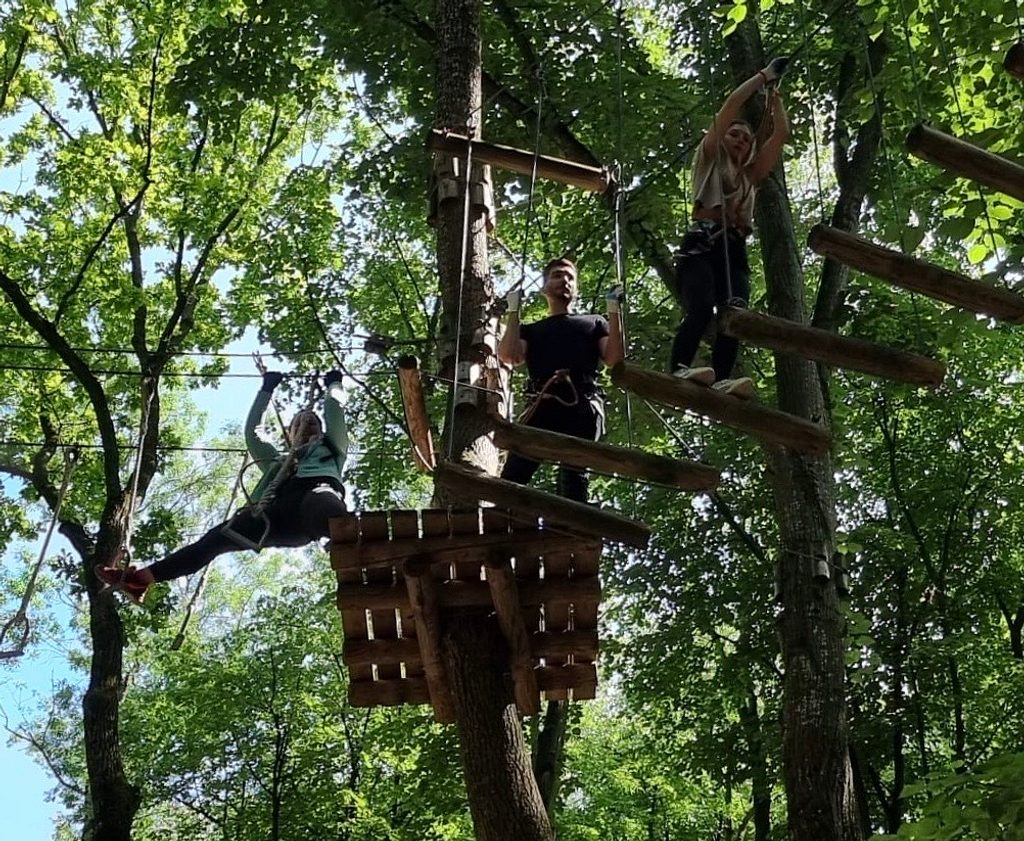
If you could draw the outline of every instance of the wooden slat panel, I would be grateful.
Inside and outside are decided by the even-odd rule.
[[[417,537],[419,533],[419,515],[417,510],[399,510],[391,512],[393,543],[405,539],[411,539]],[[416,640],[417,634],[415,614],[410,605],[397,606],[401,625],[401,636],[407,639]],[[415,659],[405,663],[405,677],[419,677],[423,675],[422,663],[419,656],[417,643],[417,655]]]
[[[568,552],[549,552],[542,558],[544,578],[545,582],[562,581],[570,582],[572,554]],[[543,611],[545,632],[555,634],[570,630],[570,604],[564,603],[545,603]],[[569,695],[564,687],[554,687],[545,693],[547,700],[565,700]],[[545,666],[558,668],[567,662],[567,657],[554,655],[544,658]]]
[[[565,579],[558,581],[546,581],[517,576],[520,601],[523,606],[537,607],[548,602],[582,604],[600,602],[601,592],[600,582],[597,577]],[[338,594],[340,607],[351,609],[359,608],[378,609],[389,606],[407,610],[410,604],[408,594],[393,586],[359,584],[339,585]],[[437,585],[441,608],[481,607],[491,605],[488,585],[483,581],[462,582],[451,581]]]
[[[767,443],[786,447],[799,452],[816,455],[827,453],[830,443],[830,433],[825,427],[765,406],[755,400],[742,400],[736,397],[723,394],[711,388],[676,378],[670,375],[643,369],[635,365],[621,362],[612,369],[612,379],[617,385],[642,397],[676,408],[690,410],[749,434]]]
[[[349,703],[355,707],[394,706],[404,704],[424,704],[431,703],[426,681],[423,677],[411,679],[395,679],[351,684],[349,688]]]
[[[450,519],[453,536],[460,535],[467,535],[478,538],[480,534],[480,510],[475,506],[470,509],[453,509],[450,514]],[[472,581],[481,580],[482,558],[472,561],[465,561],[455,560],[452,565],[454,578],[461,581]]]
[[[426,509],[421,512],[422,534],[423,538],[438,537],[447,537],[451,534],[448,509]],[[433,568],[434,577],[440,580],[448,580],[451,576],[451,561],[444,561],[436,564]]]
[[[377,566],[388,566],[403,561],[422,564],[430,559],[446,559],[450,556],[477,554],[484,558],[490,554],[490,550],[510,542],[511,538],[508,533],[482,535],[456,535],[441,537],[410,539],[399,539],[369,543],[332,546],[331,561],[334,568],[371,568]],[[549,530],[538,530],[534,532],[517,532],[515,539],[517,548],[540,554],[551,549],[570,548],[579,544],[581,538]]]
[[[592,688],[596,688],[597,680],[596,667],[591,664],[573,664],[560,667],[543,667],[536,670],[536,675],[539,688],[551,698],[551,692],[558,691],[564,692],[571,689],[575,693],[581,690],[585,691]]]
[[[573,603],[572,624],[575,633],[584,634],[593,633],[595,644],[597,639],[598,615],[599,604],[593,601],[582,601]],[[582,547],[573,555],[573,579],[598,577],[601,553],[601,545],[586,548]],[[572,700],[586,700],[596,696],[596,682],[592,684],[585,684],[572,690]],[[569,660],[575,663],[592,663],[596,658],[596,644],[593,654],[586,652],[574,652]]]
[[[362,571],[358,569],[336,570],[336,577],[339,583],[337,598],[342,617],[342,624],[345,641],[360,641],[368,639],[368,630],[366,622],[366,610],[352,605],[345,607],[346,601],[342,595],[343,589],[363,586]],[[358,539],[359,531],[359,518],[353,515],[342,517],[332,518],[330,522],[332,541],[351,543]],[[360,666],[349,669],[350,684],[362,681],[371,681],[373,677],[372,666]]]
[[[422,663],[418,640],[407,638],[401,638],[396,640],[378,640],[346,641],[343,648],[343,658],[347,665],[415,663],[421,669]],[[597,630],[574,630],[557,633],[537,632],[529,635],[528,645],[529,653],[534,659],[545,656],[576,657],[578,662],[592,661],[596,656],[599,644]]]
[[[540,632],[532,634],[530,644],[531,651],[535,657],[567,658],[571,655],[576,662],[581,663],[591,662],[596,658],[599,646],[598,633],[596,629],[585,630],[578,629],[558,633]]]
[[[397,666],[402,663],[415,663],[419,669],[419,674],[410,676],[422,676],[422,664],[418,641],[414,638],[399,638],[395,639],[352,640],[345,641],[342,651],[344,661],[349,667],[376,664],[381,668],[385,664]]]
[[[389,522],[387,512],[368,512],[360,518],[360,540],[365,543],[374,543],[380,541],[387,541],[389,537]],[[394,608],[381,608],[370,611],[370,620],[373,639],[395,639],[397,635],[397,616]],[[364,578],[367,584],[390,585],[394,580],[394,573],[392,567],[382,567],[364,570]],[[377,668],[377,677],[381,679],[392,679],[401,677],[400,666],[388,664]]]

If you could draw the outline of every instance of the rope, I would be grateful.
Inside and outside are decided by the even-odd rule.
[[[13,659],[23,655],[31,632],[31,625],[28,615],[28,609],[36,588],[38,577],[46,557],[50,542],[56,527],[70,483],[71,476],[78,462],[78,449],[69,447],[64,449],[64,472],[55,507],[37,560],[32,569],[20,604],[16,612],[0,629],[0,660]],[[9,649],[3,650],[8,635],[19,622],[22,626],[22,632],[17,642]]]
[[[579,401],[579,395],[574,383],[571,381],[569,369],[558,369],[543,385],[530,404],[518,417],[517,422],[525,423],[533,416],[543,399],[553,399],[561,405],[567,407],[571,407],[577,405]],[[573,395],[572,399],[568,401],[553,393],[549,393],[549,389],[560,383],[568,383]]]
[[[826,221],[828,217],[825,206],[818,137],[816,122],[815,101],[814,90],[815,90],[813,70],[814,61],[805,62],[807,70],[807,81],[809,97],[809,107],[811,119],[812,144],[814,153],[815,170],[819,208],[822,221]],[[801,28],[806,31],[806,5],[805,0],[800,0],[800,12]]]

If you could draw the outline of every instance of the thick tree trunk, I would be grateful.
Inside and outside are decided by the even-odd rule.
[[[762,733],[762,724],[759,716],[757,695],[752,684],[748,689],[747,703],[740,708],[740,719],[746,735],[748,746],[748,759],[751,781],[752,806],[754,830],[754,841],[768,841],[771,831],[771,781],[768,773],[767,756]]]
[[[543,803],[548,814],[553,816],[553,808],[557,798],[561,773],[564,743],[567,723],[568,705],[565,701],[549,701],[546,710],[538,738],[533,760],[533,770]]]
[[[809,457],[779,448],[771,453],[775,505],[780,539],[779,558],[782,608],[779,623],[784,669],[783,758],[788,808],[789,836],[793,841],[858,841],[861,837],[847,746],[843,627],[835,587],[814,577],[814,561],[831,559],[834,542],[835,503],[830,456]],[[758,192],[757,217],[771,315],[804,322],[804,281],[781,171],[779,167]],[[814,363],[781,354],[776,356],[779,409],[818,423],[825,418],[824,398]],[[727,40],[733,72],[738,80],[748,78],[766,63],[756,23],[751,17]]]
[[[460,750],[477,841],[551,841],[554,836],[531,769],[508,672],[506,645],[493,621],[477,612],[458,614],[449,612],[443,647],[460,736]],[[458,374],[469,363],[483,365],[490,361],[486,344],[479,339],[481,328],[494,336],[496,326],[488,311],[493,300],[493,283],[490,279],[484,214],[471,205],[467,220],[464,198],[444,200],[438,208],[437,241],[445,344],[441,350],[441,369]],[[482,120],[480,17],[480,0],[436,0],[435,11],[438,44],[437,93],[437,127],[479,138]],[[489,425],[485,408],[478,399],[454,400],[439,456],[496,473],[498,453],[488,436]]]

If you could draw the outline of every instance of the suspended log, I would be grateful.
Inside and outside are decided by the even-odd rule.
[[[711,490],[718,486],[720,479],[719,471],[712,467],[693,462],[672,459],[638,450],[578,438],[563,434],[507,422],[499,418],[494,418],[494,442],[498,447],[528,458],[540,461],[553,461],[582,469],[590,469],[678,487],[687,490]]]
[[[437,583],[428,575],[418,576],[406,575],[405,579],[410,602],[416,617],[417,631],[417,641],[430,699],[437,721],[445,723],[455,721],[454,704],[448,682],[441,649],[441,624]]]
[[[917,292],[960,308],[1012,323],[1024,323],[1024,297],[1008,290],[988,285],[927,262],[875,244],[861,237],[819,223],[809,232],[808,245],[813,251],[884,280],[898,287]]]
[[[1017,78],[1024,79],[1024,41],[1019,41],[1009,48],[1004,61],[1003,66],[1006,71]]]
[[[499,625],[509,647],[509,665],[513,680],[515,699],[520,713],[524,715],[535,715],[540,709],[539,691],[533,669],[533,662],[529,637],[522,614],[515,581],[509,560],[495,556],[488,562],[487,579]]]
[[[976,181],[1020,200],[1024,200],[1024,166],[1016,162],[944,133],[923,124],[917,124],[908,134],[906,143],[909,151],[917,157],[937,165],[957,175]]]
[[[829,331],[770,316],[732,307],[720,308],[718,323],[723,333],[753,345],[799,356],[819,362],[831,367],[854,370],[896,381],[936,388],[941,384],[945,374],[945,365],[937,360],[863,340],[839,335]]]
[[[435,457],[429,420],[426,408],[418,360],[415,356],[408,355],[400,358],[398,364],[398,373],[408,433],[411,442],[414,464],[423,472],[430,472],[435,467]]]
[[[750,401],[723,394],[713,389],[665,374],[651,371],[621,361],[612,370],[612,379],[619,386],[640,396],[675,408],[691,410],[751,435],[768,444],[783,446],[798,452],[817,455],[827,452],[830,444],[830,433],[826,427],[767,407],[756,401]]]
[[[450,462],[445,462],[438,465],[434,473],[436,485],[442,488],[453,497],[471,501],[483,500],[518,513],[542,517],[546,524],[643,548],[649,542],[650,530],[646,525],[609,511],[494,477]]]
[[[530,175],[534,172],[535,160],[537,176],[543,178],[597,192],[604,192],[612,184],[612,178],[606,169],[543,155],[536,155],[532,152],[490,143],[480,140],[472,140],[472,157],[474,161],[491,164],[517,173]],[[470,142],[466,136],[435,129],[431,132],[428,145],[430,150],[464,158]]]

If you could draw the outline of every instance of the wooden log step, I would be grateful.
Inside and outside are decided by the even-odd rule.
[[[1024,79],[1024,41],[1019,41],[1010,47],[1004,60],[1003,66],[1006,71],[1017,78]]]
[[[406,423],[412,449],[413,461],[417,468],[423,472],[429,472],[435,467],[435,458],[431,430],[424,397],[418,359],[414,356],[408,355],[401,357],[398,362],[398,375],[404,407]]]
[[[430,704],[430,695],[425,678],[400,678],[396,679],[357,682],[349,684],[349,703],[355,707],[391,706],[403,704]],[[591,664],[570,664],[560,667],[539,667],[534,670],[539,691],[568,690],[580,690],[591,693],[596,687],[597,681],[596,667]]]
[[[455,560],[466,561],[475,556],[481,564],[493,551],[504,549],[511,555],[521,554],[542,555],[546,552],[572,548],[580,543],[578,537],[542,530],[537,532],[473,535],[474,534],[400,539],[375,543],[332,544],[330,548],[331,560],[333,569],[360,568],[394,564],[404,560],[408,566],[414,561],[429,564],[434,562]]]
[[[533,152],[473,139],[472,144],[472,157],[475,162],[488,163],[517,173],[529,175],[533,174],[536,157],[536,170],[539,177],[597,192],[605,192],[614,181],[607,169],[544,155],[535,156]],[[430,150],[465,158],[470,140],[466,136],[435,129],[430,134],[428,144]]]
[[[612,369],[612,379],[617,385],[640,396],[675,408],[691,410],[751,435],[769,444],[783,446],[798,452],[817,455],[827,452],[830,445],[830,433],[825,427],[765,406],[755,400],[743,400],[717,392],[713,389],[662,373],[650,371],[628,363],[621,362]]]
[[[573,604],[577,605],[598,605],[601,595],[601,586],[598,576],[578,576],[571,579],[517,579],[520,603],[523,607],[547,604]],[[387,608],[409,609],[411,604],[405,584],[391,585],[371,585],[341,582],[336,590],[339,609],[357,611]],[[485,581],[449,581],[436,586],[440,608],[463,608],[486,607],[492,605],[489,585]]]
[[[756,346],[804,357],[832,367],[858,371],[896,381],[935,388],[941,384],[945,374],[945,365],[939,361],[905,351],[779,318],[733,307],[722,307],[718,319],[719,327],[725,334]]]
[[[434,471],[435,483],[453,497],[475,501],[484,500],[515,512],[542,517],[546,524],[643,548],[649,542],[650,530],[646,525],[609,511],[494,477],[452,462],[443,462]]]
[[[1024,323],[1024,297],[1009,290],[988,285],[930,263],[873,243],[859,236],[818,223],[809,233],[808,246],[817,253],[833,259],[904,289],[915,291],[957,307],[1016,324]]]
[[[976,181],[1020,200],[1024,200],[1024,166],[1003,156],[995,154],[968,142],[946,134],[921,123],[913,127],[907,137],[906,144],[909,151],[917,157],[937,165],[956,175]]]
[[[673,459],[634,449],[586,440],[559,433],[508,422],[494,417],[494,442],[498,447],[528,458],[540,461],[553,461],[583,469],[590,469],[678,487],[685,490],[713,490],[720,483],[720,472],[715,468],[694,462]]]

